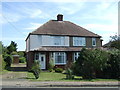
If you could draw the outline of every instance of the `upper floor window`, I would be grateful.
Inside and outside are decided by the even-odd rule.
[[[92,46],[96,46],[96,38],[92,38]]]
[[[85,46],[86,44],[86,39],[83,37],[73,37],[73,46]]]
[[[53,38],[53,45],[64,45],[65,39],[64,37],[60,36],[53,36],[54,40]]]

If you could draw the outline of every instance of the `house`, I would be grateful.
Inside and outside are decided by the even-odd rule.
[[[27,66],[29,69],[34,62],[34,60],[40,60],[41,68],[42,69],[48,69],[49,61],[49,60],[53,59],[55,63],[56,66],[64,68],[67,63],[75,61],[78,57],[79,56],[79,52],[83,47],[88,48],[99,48],[103,45],[102,44],[101,36],[98,35],[90,31],[69,21],[65,21],[63,20],[63,16],[62,14],[58,14],[57,16],[57,20],[50,20],[38,28],[34,31],[30,33],[26,39],[26,43],[27,61]]]

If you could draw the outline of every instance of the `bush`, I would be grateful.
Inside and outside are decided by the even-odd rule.
[[[95,49],[88,50],[90,49],[84,49],[84,48],[80,51],[80,55],[79,58],[78,58],[73,66],[73,71],[75,75],[83,75],[81,76],[85,79],[89,79],[96,78],[96,71],[102,71],[107,65],[108,57],[108,53],[105,51],[104,51],[97,49],[93,50]]]
[[[106,77],[104,78],[112,78],[116,79],[120,78],[120,50],[115,49],[115,50],[110,51],[109,56],[110,54],[109,59],[109,60],[107,64],[109,65],[103,70],[103,72]]]
[[[69,79],[74,79],[73,71],[69,68],[66,70],[66,78]]]
[[[31,69],[31,71],[37,80],[39,77],[41,69],[40,68],[40,64],[38,60],[35,60],[35,61]]]
[[[11,67],[12,60],[12,56],[7,54],[4,54],[3,57],[6,64],[5,69],[9,69],[10,65]]]
[[[14,52],[13,50],[12,55],[18,55],[18,54],[15,50]]]
[[[19,63],[25,63],[26,62],[26,58],[24,57],[20,57],[19,59]]]
[[[2,56],[0,56],[2,60],[2,70],[4,70],[6,65],[6,64]]]
[[[51,73],[53,71],[54,65],[55,67],[54,60],[52,58],[49,62],[49,69],[48,69]]]
[[[63,71],[63,69],[61,68],[55,68],[55,72],[62,73]]]
[[[20,57],[24,57],[25,56],[23,51],[19,51],[18,54]]]

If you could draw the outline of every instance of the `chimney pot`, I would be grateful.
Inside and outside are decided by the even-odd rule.
[[[63,15],[62,14],[58,14],[57,17],[57,21],[63,21]]]

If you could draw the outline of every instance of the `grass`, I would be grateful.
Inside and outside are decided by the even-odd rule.
[[[26,78],[32,81],[79,81],[77,82],[84,81],[92,82],[103,81],[107,81],[105,82],[110,81],[119,81],[116,79],[89,79],[91,80],[87,79],[82,79],[82,77],[76,76],[75,75],[75,79],[71,80],[66,79],[66,75],[61,73],[52,72],[48,72],[44,71],[45,72],[41,72],[40,75],[39,79],[36,80],[33,74],[32,73],[28,73],[28,78]]]

